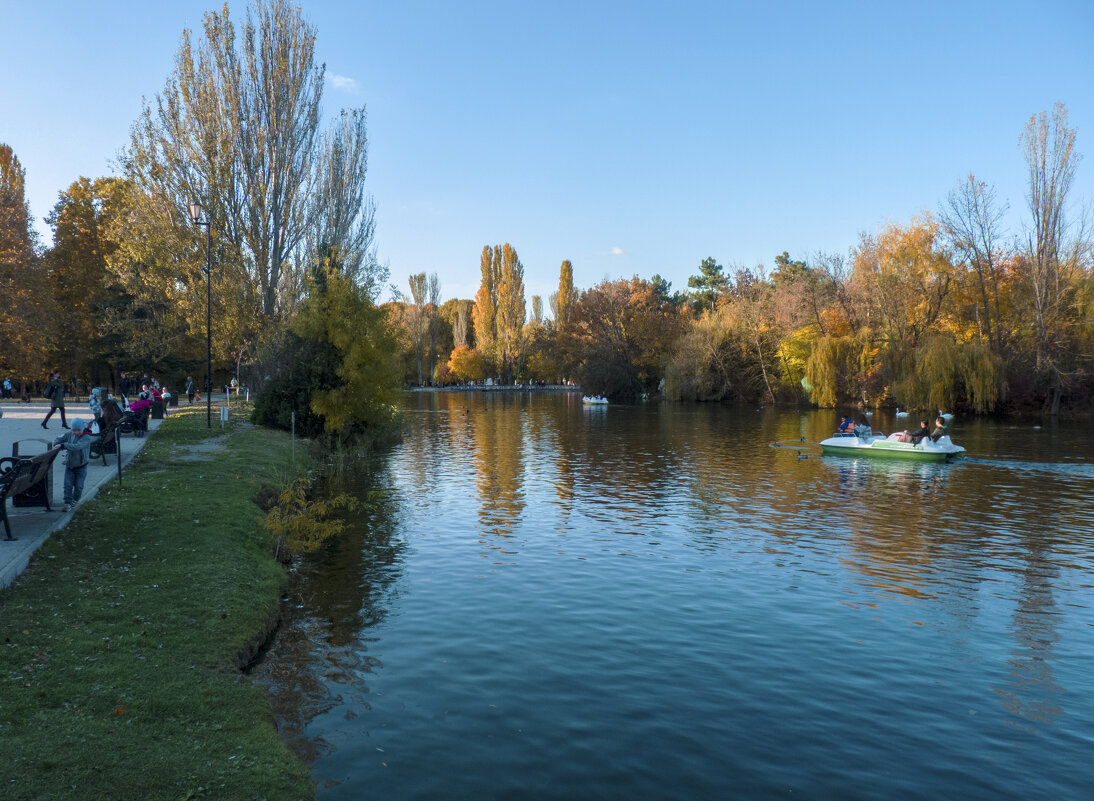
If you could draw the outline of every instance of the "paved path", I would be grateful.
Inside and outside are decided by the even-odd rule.
[[[64,466],[59,456],[54,463],[53,478],[52,512],[42,507],[15,507],[9,498],[6,503],[14,541],[7,541],[0,523],[0,588],[8,586],[26,568],[31,556],[52,533],[66,526],[75,511],[63,512],[63,496]],[[0,406],[4,416],[0,420],[0,457],[13,455],[13,445],[18,442],[20,455],[35,455],[49,449],[54,439],[62,434],[59,414],[55,413],[48,423],[48,430],[43,430],[40,424],[49,409],[49,402],[23,403],[5,401]],[[90,462],[80,504],[86,503],[106,482],[118,480],[117,455],[107,454],[105,467],[101,458]],[[123,469],[148,440],[148,436],[140,438],[125,434],[121,438],[121,457]],[[93,419],[85,404],[66,403],[66,412],[70,423],[73,418],[80,417],[87,421]],[[159,426],[160,421],[152,420],[150,424],[151,434]]]

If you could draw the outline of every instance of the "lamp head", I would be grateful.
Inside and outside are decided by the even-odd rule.
[[[192,201],[188,207],[190,216],[192,223],[196,225],[201,221],[202,209],[201,203],[197,201]]]

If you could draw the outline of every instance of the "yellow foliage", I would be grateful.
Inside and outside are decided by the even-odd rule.
[[[302,477],[285,485],[280,492],[277,505],[269,510],[263,522],[264,526],[274,540],[278,556],[284,551],[291,555],[313,552],[332,536],[344,530],[344,521],[327,519],[337,509],[354,510],[358,504],[356,498],[344,493],[329,499],[308,500],[309,481]]]

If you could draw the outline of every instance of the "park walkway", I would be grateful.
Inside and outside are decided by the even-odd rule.
[[[54,462],[53,477],[52,512],[42,507],[15,507],[10,499],[6,500],[9,521],[15,541],[7,541],[0,524],[0,588],[8,586],[25,570],[32,555],[52,533],[66,526],[76,511],[63,512],[64,462],[59,458]],[[48,402],[27,403],[5,402],[0,405],[3,415],[0,419],[0,457],[13,455],[13,447],[17,442],[20,455],[36,455],[50,448],[54,439],[64,433],[58,413],[48,422],[48,430],[43,430],[40,424],[49,409]],[[87,503],[107,481],[118,481],[118,456],[108,453],[105,467],[102,458],[91,460],[80,504]],[[148,439],[125,435],[121,436],[121,460],[124,482],[124,468],[144,446]],[[92,417],[85,404],[67,404],[68,421],[78,416],[90,422]],[[154,433],[161,421],[151,420],[149,434]]]

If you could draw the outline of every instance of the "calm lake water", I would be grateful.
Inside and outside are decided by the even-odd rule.
[[[359,515],[344,539],[306,564],[287,604],[288,621],[255,678],[268,687],[282,735],[310,763],[322,799],[808,798],[813,799],[1089,799],[1094,789],[1094,438],[1089,426],[956,418],[950,430],[970,456],[948,465],[922,465],[824,457],[768,447],[775,440],[819,440],[834,430],[837,414],[655,404],[583,408],[577,395],[449,394],[408,395],[406,440],[352,483],[356,494],[383,493],[375,511]],[[873,426],[888,433],[896,423],[879,412]]]

